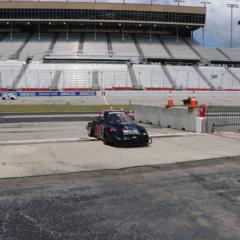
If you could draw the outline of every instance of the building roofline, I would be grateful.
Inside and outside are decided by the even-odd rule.
[[[82,9],[105,10],[128,11],[137,11],[158,12],[181,13],[204,14],[206,14],[206,8],[202,7],[183,6],[163,5],[148,4],[116,3],[97,3],[75,2],[36,2],[22,1],[17,2],[13,1],[9,2],[5,1],[0,3],[0,8],[21,9],[21,8],[28,9],[46,9],[44,8],[51,9]]]

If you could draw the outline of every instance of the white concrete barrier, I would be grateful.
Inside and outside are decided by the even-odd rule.
[[[205,131],[203,125],[205,121],[203,120],[205,119],[198,119],[198,113],[199,109],[189,109],[185,107],[177,107],[167,108],[163,106],[135,105],[134,108],[136,121],[139,122],[157,125],[165,128],[167,127],[175,129],[184,130],[192,132],[196,132],[200,133]]]

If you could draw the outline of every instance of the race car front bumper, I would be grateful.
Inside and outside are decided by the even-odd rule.
[[[146,135],[125,135],[120,138],[119,137],[115,137],[115,142],[117,145],[126,146],[142,146],[147,145],[151,143],[150,138]]]

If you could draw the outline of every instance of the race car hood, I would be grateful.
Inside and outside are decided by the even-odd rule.
[[[144,128],[139,126],[135,124],[122,124],[121,123],[120,128],[122,131],[124,135],[139,135],[143,133],[144,131],[145,133],[145,129]]]

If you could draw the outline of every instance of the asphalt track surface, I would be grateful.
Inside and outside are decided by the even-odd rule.
[[[33,139],[37,141],[37,140],[56,139],[88,139],[86,127],[88,122],[81,119],[81,121],[67,121],[61,122],[63,121],[53,122],[20,122],[12,123],[0,124],[0,146],[2,141],[18,141],[20,142],[24,140],[29,140]],[[188,135],[194,134],[190,133],[168,128],[161,128],[150,125],[143,124],[141,125],[145,126],[148,132],[152,137],[157,136],[163,136]]]
[[[118,170],[100,171],[51,176],[0,180],[0,240],[23,240],[27,239],[48,240],[64,239],[71,240],[156,240],[194,240],[240,240],[240,157],[220,159],[166,165],[159,165]]]
[[[54,113],[0,113],[0,124],[13,123],[24,123],[45,122],[61,122],[82,121],[90,121],[99,114],[95,113],[88,113],[90,112],[82,113],[72,113],[68,112],[64,113],[56,112]]]

